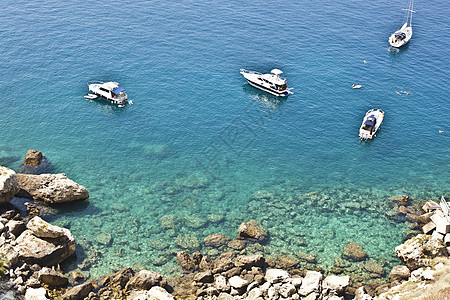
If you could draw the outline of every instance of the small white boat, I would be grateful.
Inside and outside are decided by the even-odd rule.
[[[363,86],[361,85],[357,85],[353,84],[352,87],[354,89],[359,89]]]
[[[375,135],[377,131],[382,123],[384,117],[384,113],[385,112],[380,109],[370,109],[366,114],[361,125],[359,133],[359,138],[365,140],[372,139]]]
[[[288,88],[286,84],[286,79],[279,76],[284,72],[278,69],[273,69],[270,74],[263,74],[258,72],[241,69],[240,72],[248,82],[252,86],[259,89],[276,96],[281,97],[288,96],[289,94],[293,94],[292,89]]]
[[[97,95],[93,94],[89,94],[89,93],[85,95],[84,98],[87,99],[93,99],[97,98]]]
[[[413,4],[414,0],[411,0],[410,4],[408,9],[403,9],[407,11],[406,14],[406,18],[405,16],[406,21],[400,29],[394,33],[389,37],[389,42],[392,47],[398,48],[408,43],[412,36],[412,17],[413,9]]]
[[[118,82],[94,82],[92,83],[88,83],[89,90],[95,95],[104,99],[111,103],[119,105],[122,107],[127,103],[128,99],[127,95],[124,91],[125,89],[119,86]]]

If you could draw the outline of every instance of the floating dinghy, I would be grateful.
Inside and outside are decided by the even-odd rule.
[[[359,89],[363,86],[361,85],[357,85],[353,84],[352,87],[354,89]]]
[[[97,98],[97,95],[93,94],[89,94],[89,93],[85,95],[84,98],[87,99],[93,99]]]

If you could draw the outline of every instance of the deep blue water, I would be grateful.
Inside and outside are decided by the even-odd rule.
[[[63,172],[90,190],[89,202],[70,205],[48,220],[69,227],[79,243],[103,253],[91,268],[91,275],[105,274],[117,266],[138,263],[167,274],[177,267],[172,253],[180,249],[173,241],[188,234],[201,241],[210,233],[224,233],[234,237],[241,222],[254,218],[268,228],[272,238],[265,248],[268,254],[303,252],[316,253],[322,266],[330,266],[345,244],[353,240],[362,244],[371,257],[382,257],[395,264],[393,248],[401,242],[407,226],[390,222],[384,215],[389,197],[407,194],[418,200],[437,199],[449,191],[449,46],[448,28],[450,9],[443,1],[416,2],[413,23],[413,37],[408,45],[398,51],[389,51],[387,40],[389,35],[401,26],[407,1],[218,1],[60,1],[34,2],[4,0],[0,13],[0,86],[2,90],[0,97],[0,164],[18,170],[26,151],[32,148],[41,151],[52,163],[55,172]],[[281,69],[295,93],[286,99],[279,99],[249,87],[239,72],[240,67],[268,73],[273,67]],[[97,101],[83,99],[89,80],[118,81],[135,103],[122,109]],[[381,107],[386,113],[381,129],[373,141],[361,144],[357,137],[362,118],[367,109]],[[100,245],[94,237],[100,232],[110,233],[114,239],[110,246]],[[161,229],[161,218],[169,214],[176,223],[174,230]],[[173,258],[164,264],[154,263],[161,255]],[[154,241],[166,244],[158,248],[150,246]],[[361,90],[351,89],[353,83],[363,85]],[[318,192],[320,197],[310,197],[310,192]],[[409,91],[411,95],[397,95],[401,91]],[[354,207],[343,214],[342,207]]]

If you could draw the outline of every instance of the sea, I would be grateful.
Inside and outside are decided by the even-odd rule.
[[[446,1],[418,1],[414,3],[413,36],[409,44],[399,49],[390,49],[388,36],[402,26],[408,1],[318,0],[164,1],[152,0],[42,1],[2,0],[0,14],[0,164],[20,173],[24,156],[29,149],[40,150],[49,162],[46,172],[65,174],[89,190],[89,200],[55,206],[44,218],[51,223],[69,228],[77,242],[77,252],[71,263],[89,276],[98,277],[123,267],[142,267],[168,275],[181,272],[175,257],[178,251],[199,252],[215,257],[220,250],[207,248],[203,241],[209,234],[223,234],[236,238],[241,223],[254,219],[267,229],[269,236],[261,251],[268,257],[305,253],[316,256],[319,266],[328,270],[349,242],[358,242],[373,260],[386,262],[385,267],[401,264],[393,252],[411,228],[409,222],[388,218],[393,206],[389,197],[409,195],[414,203],[440,199],[450,193],[449,60],[450,38],[448,34],[450,7]],[[278,98],[251,87],[239,73],[241,68],[266,73],[277,67],[295,93],[285,98]],[[116,81],[124,88],[133,103],[120,108],[100,100],[84,99],[89,81]],[[365,112],[373,108],[385,110],[384,120],[374,140],[362,143],[357,136]],[[362,89],[352,89],[352,84],[362,84]]]

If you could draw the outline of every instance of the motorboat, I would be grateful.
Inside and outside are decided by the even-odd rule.
[[[112,82],[96,82],[88,83],[89,91],[93,93],[93,94],[106,100],[113,104],[116,104],[122,107],[127,103],[128,99],[127,94],[123,91],[126,89],[119,87],[119,83],[110,81]]]
[[[377,131],[382,123],[384,117],[384,113],[385,112],[380,109],[370,109],[366,114],[363,120],[362,124],[360,128],[359,135],[360,139],[366,140],[371,139],[374,137]]]
[[[406,21],[400,29],[394,33],[389,37],[389,42],[392,47],[398,48],[408,43],[412,36],[412,17],[413,9],[413,0],[411,0],[410,4],[408,9],[403,9],[406,10],[406,15],[405,17]]]
[[[271,70],[271,73],[265,74],[260,73],[255,71],[250,71],[245,69],[241,69],[240,72],[248,82],[252,86],[259,89],[276,96],[281,97],[288,96],[289,94],[293,94],[292,89],[287,87],[286,80],[280,76],[283,72],[279,69],[275,69]]]

